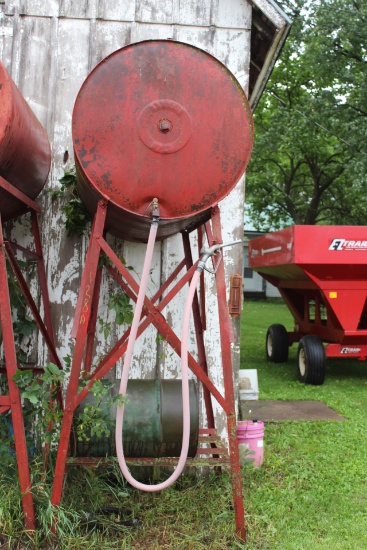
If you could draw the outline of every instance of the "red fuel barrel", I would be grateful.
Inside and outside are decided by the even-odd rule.
[[[34,114],[24,98],[3,66],[0,61],[0,175],[30,198],[35,199],[39,194],[46,182],[50,168],[51,156],[49,141],[45,130]],[[10,217],[20,209],[21,203],[0,187],[0,215],[5,219]]]
[[[188,44],[166,40],[153,40],[132,44],[113,53],[102,61],[88,76],[77,97],[73,114],[73,138],[79,194],[92,216],[101,197],[108,197],[107,228],[112,234],[128,240],[147,242],[151,216],[151,204],[154,198],[158,199],[161,220],[157,238],[162,239],[181,230],[194,228],[209,218],[211,208],[229,193],[243,174],[250,159],[253,142],[253,121],[246,95],[233,75],[223,64],[206,52]]]

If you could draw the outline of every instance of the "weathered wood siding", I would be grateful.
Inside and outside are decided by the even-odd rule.
[[[56,187],[65,169],[72,161],[71,115],[77,92],[92,68],[108,54],[130,43],[153,38],[170,38],[189,43],[206,50],[224,63],[237,77],[246,91],[248,84],[250,46],[251,6],[246,0],[6,0],[0,3],[0,56],[7,69],[46,129],[52,145],[53,157],[48,187]],[[51,301],[58,348],[62,358],[71,353],[70,335],[74,312],[89,236],[82,239],[66,237],[59,201],[52,201],[45,190],[39,198],[43,208],[42,230]],[[154,377],[159,367],[159,376],[176,376],[179,372],[179,359],[163,345],[157,346],[155,330],[150,329],[137,341],[131,377]],[[206,274],[208,293],[207,331],[205,336],[213,381],[221,388],[219,340],[220,328],[217,319],[217,305],[213,290],[213,277]],[[224,241],[243,237],[244,184],[242,180],[230,195],[220,204]],[[175,236],[156,246],[149,292],[153,292],[182,258],[181,236]],[[145,245],[122,242],[109,238],[137,274],[141,274]],[[185,291],[167,308],[166,317],[179,336],[181,332],[181,318]],[[242,271],[242,245],[225,252],[225,262],[228,279],[233,273]],[[107,292],[112,283],[104,280],[100,308],[100,319],[113,322],[113,314],[107,307]],[[96,353],[102,356],[121,330],[115,326],[105,342],[102,337]],[[235,341],[233,347],[235,370],[239,364],[239,319],[234,324]],[[41,364],[46,358],[43,344],[40,340],[38,348],[38,360]],[[64,164],[65,150],[69,152],[69,162]],[[191,349],[195,350],[195,337],[191,337]],[[223,421],[217,411],[219,427],[223,427]]]

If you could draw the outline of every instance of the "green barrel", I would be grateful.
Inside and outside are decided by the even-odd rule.
[[[123,439],[124,453],[126,457],[135,458],[146,457],[150,458],[171,457],[179,457],[181,451],[183,427],[182,390],[181,380],[129,380],[127,390],[127,398],[124,410]],[[76,436],[79,416],[86,406],[95,403],[93,395],[89,394],[76,410],[74,415],[73,434],[71,442],[71,453],[75,456],[87,456],[102,457],[108,455],[116,456],[114,421],[116,417],[116,405],[109,407],[106,398],[103,413],[108,415],[111,420],[111,435],[100,438],[84,433],[87,439],[78,440]],[[199,412],[197,391],[195,382],[190,379],[189,384],[190,410],[190,439],[188,457],[194,457],[197,451],[199,427]],[[112,388],[112,395],[119,390]]]

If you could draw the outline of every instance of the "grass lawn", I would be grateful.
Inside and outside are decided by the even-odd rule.
[[[345,422],[325,421],[268,423],[265,429],[265,460],[261,469],[248,466],[243,469],[244,498],[248,528],[248,541],[246,545],[235,536],[230,478],[225,472],[222,476],[211,475],[197,479],[183,478],[171,488],[161,493],[142,493],[126,487],[123,481],[110,472],[70,470],[66,478],[65,496],[59,518],[57,541],[48,543],[48,527],[52,511],[49,505],[50,482],[36,480],[34,488],[39,530],[33,545],[22,530],[22,519],[16,477],[0,456],[0,550],[11,548],[6,544],[1,546],[1,532],[15,541],[12,549],[76,549],[217,550],[241,549],[320,550],[365,550],[367,545],[367,369],[364,362],[342,360],[329,362],[324,386],[304,386],[297,381],[296,347],[292,347],[288,364],[268,364],[265,359],[265,335],[269,324],[280,323],[292,329],[292,319],[285,306],[278,302],[246,302],[242,318],[241,367],[258,369],[260,399],[292,399],[321,400],[344,416]],[[97,511],[107,504],[124,510],[123,520],[138,519],[133,528],[114,522],[114,517],[103,518]]]
[[[283,323],[288,330],[292,329],[292,318],[283,302],[245,302],[242,323],[241,350],[241,368],[256,368],[258,372],[260,399],[286,399],[321,400],[346,418],[345,422],[325,421],[268,423],[265,429],[265,461],[263,467],[256,472],[245,472],[246,504],[250,534],[249,548],[278,548],[284,550],[311,550],[315,549],[346,550],[361,550],[367,547],[367,363],[349,360],[328,360],[326,379],[323,386],[312,386],[300,384],[297,379],[296,345],[291,346],[289,361],[285,364],[269,364],[265,359],[265,337],[268,326],[273,323]]]

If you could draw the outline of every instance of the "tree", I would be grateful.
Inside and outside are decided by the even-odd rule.
[[[292,30],[255,115],[255,146],[247,177],[247,199],[249,214],[255,226],[265,230],[280,228],[292,223],[301,224],[363,224],[367,202],[365,198],[367,186],[366,172],[367,156],[361,145],[365,141],[367,109],[366,94],[366,60],[367,32],[365,26],[365,8],[361,9],[358,0],[327,0],[310,4],[296,0],[287,3],[292,7],[295,19]],[[358,39],[350,39],[353,27]],[[360,89],[364,81],[364,90]]]

